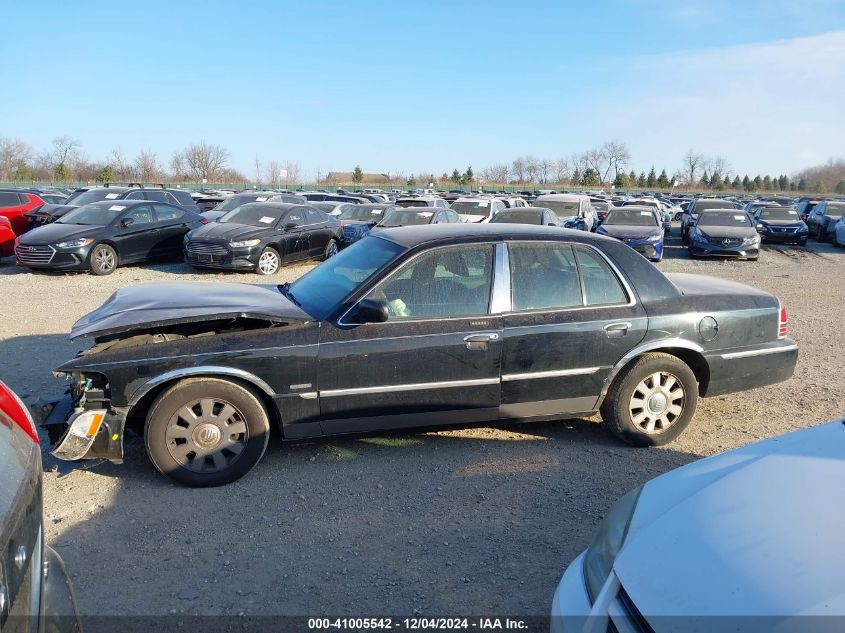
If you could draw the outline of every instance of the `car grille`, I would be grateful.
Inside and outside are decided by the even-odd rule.
[[[730,238],[710,237],[709,240],[710,243],[716,245],[729,247],[730,246],[737,246],[743,243],[742,238]]]
[[[624,588],[620,587],[619,591],[614,602],[618,607],[612,615],[609,625],[609,630],[615,632],[622,632],[653,633],[653,629],[641,613],[636,607]]]
[[[15,254],[18,261],[24,264],[48,264],[53,258],[55,254],[55,250],[49,246],[36,246],[18,245],[15,249]]]
[[[770,231],[778,233],[796,233],[798,230],[797,226],[793,228],[787,227],[770,227]]]
[[[228,253],[228,249],[224,246],[220,244],[190,241],[187,246],[187,250],[193,254],[225,255]]]

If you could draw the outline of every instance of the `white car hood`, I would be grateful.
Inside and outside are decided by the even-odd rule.
[[[684,630],[709,630],[714,623],[705,619],[694,625],[689,615],[756,616],[845,615],[845,426],[839,421],[790,434],[701,461],[653,480],[643,488],[627,539],[614,564],[614,570],[633,603],[657,631],[661,630],[660,616],[685,616]],[[741,618],[733,622],[741,630],[757,630],[762,623],[758,618]]]

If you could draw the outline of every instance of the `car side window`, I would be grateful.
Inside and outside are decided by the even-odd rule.
[[[17,194],[12,192],[0,192],[0,207],[13,207],[21,205],[20,200]]]
[[[563,243],[558,244],[540,243],[509,244],[509,256],[511,268],[511,281],[512,303],[513,311],[582,306],[581,284],[578,269],[571,245]]]
[[[304,216],[303,210],[291,210],[288,214],[284,221],[284,225],[293,224],[297,226],[303,226],[306,222]]]
[[[171,199],[169,199],[169,195],[166,191],[160,190],[146,190],[146,199],[159,202],[171,202]]]
[[[124,217],[124,219],[131,219],[133,228],[134,227],[147,224],[153,224],[155,221],[151,207],[148,205],[143,205],[136,207],[127,213]]]
[[[488,314],[492,283],[493,255],[493,244],[438,248],[417,257],[403,266],[373,291],[372,296],[387,300],[390,321],[406,318],[437,317],[458,317]]]
[[[134,191],[128,194],[125,198],[125,199],[130,200],[141,200],[145,199],[145,197],[144,192],[140,191]]]
[[[577,246],[575,250],[587,305],[600,305],[626,303],[628,299],[622,284],[603,258],[587,247]]]
[[[154,207],[157,219],[160,222],[181,220],[184,215],[184,211],[174,208],[159,204],[155,204]]]

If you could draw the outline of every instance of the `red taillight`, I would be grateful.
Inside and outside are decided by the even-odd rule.
[[[210,222],[209,221],[208,219],[204,217],[200,217],[200,224],[205,225],[206,225]]]
[[[4,424],[10,427],[12,423],[21,428],[37,445],[39,443],[37,432],[33,422],[25,406],[13,392],[0,381],[0,424]]]
[[[340,223],[339,228],[340,231],[343,231],[345,226],[343,223]]]
[[[778,335],[778,339],[782,339],[786,337],[787,333],[787,325],[788,321],[786,308],[781,303],[780,309],[779,324]]]

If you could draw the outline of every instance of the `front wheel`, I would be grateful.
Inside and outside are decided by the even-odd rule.
[[[690,423],[697,405],[698,383],[691,369],[677,357],[664,353],[646,353],[622,370],[610,388],[600,409],[604,424],[615,435],[627,443],[639,447],[663,445],[676,439]]]
[[[261,252],[256,268],[256,273],[263,275],[271,275],[277,273],[281,265],[281,262],[279,254],[276,250],[268,246]]]
[[[162,393],[153,403],[146,422],[144,436],[149,459],[159,472],[179,483],[191,487],[209,487],[227,484],[241,478],[256,465],[265,452],[269,438],[269,418],[261,401],[248,389],[227,380],[212,378],[191,378],[179,382]]]
[[[117,266],[118,258],[116,251],[111,246],[104,244],[99,244],[93,248],[90,255],[89,268],[91,273],[98,276],[104,276],[113,273]]]
[[[323,255],[323,260],[326,260],[332,257],[338,253],[338,245],[336,240],[331,239],[327,245]]]

